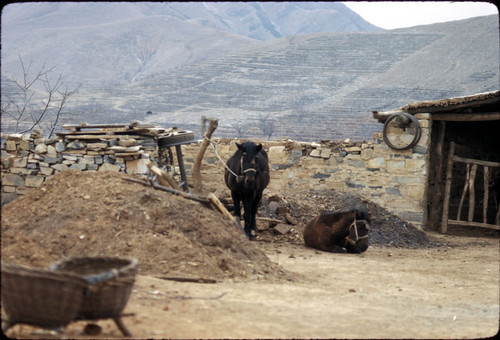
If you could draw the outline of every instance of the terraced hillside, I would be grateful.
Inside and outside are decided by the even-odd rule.
[[[81,84],[82,89],[129,84],[183,65],[217,57],[267,40],[307,33],[379,30],[340,2],[34,2],[12,3],[2,8],[2,75],[9,73],[18,74],[22,72],[19,55],[27,62],[31,59],[33,70],[45,65],[57,65],[57,71],[63,74],[65,83],[72,87]]]
[[[285,39],[260,48],[261,53],[250,50],[203,63],[194,67],[180,69],[166,77],[159,77],[143,85],[146,93],[153,89],[163,94],[161,98],[152,98],[148,108],[154,112],[170,111],[170,114],[152,118],[166,124],[174,119],[176,124],[198,122],[199,113],[220,117],[226,132],[233,135],[242,131],[256,135],[262,134],[260,125],[274,124],[273,137],[316,138],[320,135],[332,139],[332,130],[336,130],[336,125],[347,115],[359,116],[360,111],[352,108],[363,108],[362,103],[354,106],[350,98],[344,102],[338,100],[349,93],[349,89],[352,85],[388,70],[390,66],[438,38],[438,35],[377,35],[377,45],[371,44],[374,35],[342,34],[300,36],[293,41]],[[353,127],[346,126],[344,135],[353,136]],[[332,96],[337,99],[337,103],[330,104]],[[391,45],[393,50],[387,50],[386,45]],[[335,137],[343,138],[337,132]]]
[[[197,131],[201,115],[219,117],[218,136],[237,136],[247,138],[293,138],[302,140],[339,139],[349,138],[360,140],[371,138],[372,133],[382,128],[372,119],[371,111],[391,109],[418,100],[436,99],[487,91],[498,87],[498,22],[496,16],[491,16],[416,28],[381,32],[313,34],[285,38],[264,43],[257,47],[181,68],[126,88],[118,88],[104,96],[115,103],[114,110],[124,112],[135,112],[138,118],[168,126],[175,125]],[[149,109],[154,115],[143,115]],[[461,53],[454,53],[459,46]]]
[[[199,123],[201,115],[219,118],[218,137],[261,138],[277,139],[286,138],[308,141],[327,139],[341,139],[366,140],[382,128],[372,117],[371,110],[388,110],[419,100],[439,99],[495,90],[499,87],[499,53],[498,16],[494,15],[452,22],[388,31],[348,33],[319,33],[293,36],[260,43],[239,51],[176,68],[130,85],[80,91],[67,103],[63,122],[77,122],[113,123],[134,120],[156,123],[166,127],[177,126],[200,133]]]

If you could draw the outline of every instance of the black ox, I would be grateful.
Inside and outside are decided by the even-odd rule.
[[[253,141],[240,144],[236,143],[238,149],[227,162],[227,167],[225,171],[225,180],[226,184],[231,191],[232,198],[234,203],[234,214],[239,222],[241,215],[241,202],[243,202],[244,212],[244,230],[246,235],[251,238],[256,237],[256,214],[262,198],[263,191],[267,186],[270,180],[268,160],[267,154],[260,144],[256,145]]]
[[[324,212],[312,219],[305,228],[303,234],[305,243],[310,247],[329,252],[344,253],[361,253],[367,250],[368,246],[368,233],[370,229],[370,218],[368,213],[354,209],[349,211]]]

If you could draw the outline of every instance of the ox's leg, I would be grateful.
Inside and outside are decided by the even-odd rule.
[[[251,213],[250,234],[252,237],[256,237],[256,216],[262,197],[262,192],[256,192],[255,196],[252,201],[251,209]]]
[[[231,195],[233,200],[234,208],[234,216],[236,216],[238,222],[240,221],[241,217],[241,206],[240,204],[241,200],[239,196],[235,191],[231,191]]]
[[[244,228],[245,232],[248,237],[251,238],[255,236],[255,232],[252,228],[252,223],[253,199],[250,197],[245,197],[243,201],[244,207],[244,221],[245,223]]]

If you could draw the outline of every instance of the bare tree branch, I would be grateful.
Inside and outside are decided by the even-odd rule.
[[[262,113],[259,117],[259,128],[268,139],[269,141],[275,129],[275,120],[271,118],[271,114],[264,115]]]
[[[68,98],[72,95],[77,92],[80,86],[80,85],[75,89],[71,91],[70,92],[66,86],[64,93],[59,92],[62,98],[61,99],[57,110],[55,119],[51,124],[51,130],[49,136],[49,138],[51,138],[57,125],[63,108]]]
[[[1,114],[12,118],[15,122],[15,131],[17,134],[22,124],[25,128],[19,133],[25,133],[30,131],[37,127],[42,129],[42,125],[50,127],[50,137],[54,133],[63,111],[62,111],[69,97],[79,90],[80,84],[75,90],[70,90],[66,87],[64,91],[59,90],[63,87],[62,74],[59,75],[55,82],[50,80],[50,75],[54,70],[56,66],[48,67],[44,64],[34,76],[31,76],[32,60],[27,65],[19,54],[19,58],[22,71],[22,75],[18,78],[11,74],[11,80],[20,91],[20,99],[13,96],[5,96],[9,101],[1,106]],[[34,99],[41,96],[45,97],[41,101],[41,107],[34,103]]]

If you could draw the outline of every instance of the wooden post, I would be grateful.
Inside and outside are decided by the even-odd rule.
[[[489,194],[489,167],[487,166],[483,166],[483,186],[484,190],[483,199],[483,223],[487,223],[487,213]]]
[[[470,169],[470,165],[468,162],[466,165],[466,177],[460,200],[458,208],[456,220],[460,220],[461,214],[462,209],[464,200],[469,187]]]
[[[443,164],[445,161],[445,157],[443,157],[444,140],[446,123],[443,120],[438,122],[438,134],[436,139],[435,152],[436,156],[435,161],[436,165],[434,168],[434,174],[433,178],[430,173],[427,188],[427,201],[429,217],[427,222],[434,224],[440,222],[443,204],[443,194],[444,190],[443,186],[444,180]]]
[[[184,190],[184,191],[188,192],[189,190],[186,173],[185,171],[185,167],[184,165],[182,152],[181,145],[177,145],[175,146],[176,150],[177,158],[181,175],[182,182],[182,186]]]
[[[210,122],[202,143],[198,152],[195,159],[192,170],[193,190],[195,193],[200,194],[202,193],[202,183],[200,170],[203,157],[206,150],[210,142],[210,139],[213,133],[216,129],[218,125],[218,120],[214,118],[210,118]]]
[[[443,150],[445,131],[446,124],[444,121],[440,121],[439,124],[438,136],[438,140],[436,150],[438,162],[438,166],[436,176],[436,180],[439,186],[441,185],[442,181],[443,156]]]
[[[210,202],[226,217],[232,222],[233,222],[238,229],[244,233],[244,231],[239,220],[229,212],[216,196],[212,193],[209,193],[207,197]]]
[[[175,168],[174,158],[173,153],[171,147],[168,147],[168,155],[169,159],[171,162],[171,166]]]
[[[210,193],[209,193],[207,197],[208,200],[225,216],[233,222],[236,223],[236,219],[225,207],[215,195],[216,194]]]
[[[448,221],[449,205],[451,186],[452,177],[453,163],[453,159],[455,148],[455,143],[450,141],[450,147],[448,157],[446,177],[445,184],[445,190],[444,195],[443,210],[441,224],[440,230],[442,234],[447,232]]]
[[[470,177],[469,180],[469,201],[468,220],[469,222],[473,221],[474,212],[475,208],[475,187],[474,183],[477,170],[477,164],[472,164]]]

